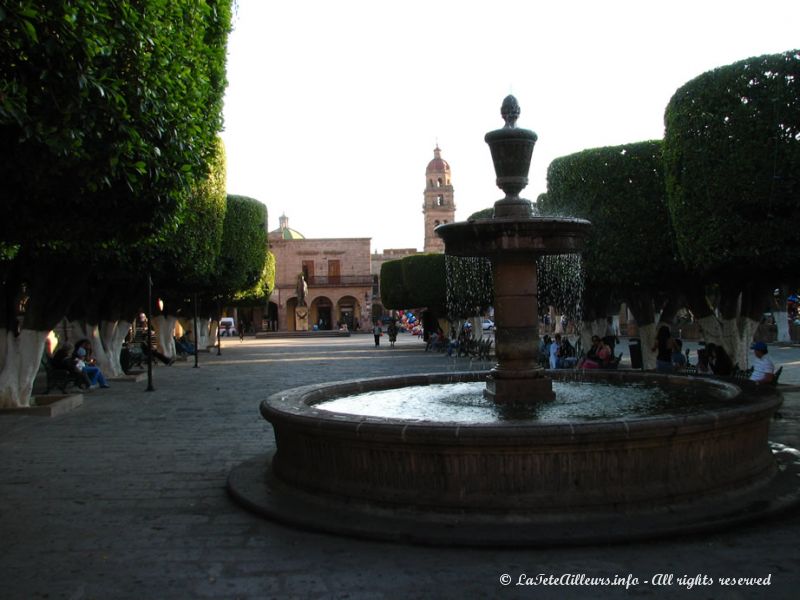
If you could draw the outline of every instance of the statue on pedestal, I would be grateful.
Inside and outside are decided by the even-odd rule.
[[[298,274],[296,287],[297,303],[295,310],[295,330],[300,331],[308,331],[308,309],[306,301],[306,297],[308,292],[308,287],[303,274]]]

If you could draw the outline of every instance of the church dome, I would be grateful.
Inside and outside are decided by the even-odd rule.
[[[279,219],[280,225],[278,229],[269,232],[268,237],[275,239],[275,238],[287,240],[292,240],[305,239],[305,236],[296,230],[289,228],[288,223],[288,218],[284,213]]]
[[[434,157],[428,164],[426,170],[426,174],[434,172],[449,172],[450,168],[449,164],[445,160],[441,158],[441,151],[437,144],[434,150]]]

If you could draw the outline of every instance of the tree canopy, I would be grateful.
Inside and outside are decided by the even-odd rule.
[[[543,213],[574,216],[591,220],[592,228],[584,251],[585,295],[590,302],[593,298],[597,306],[589,308],[594,317],[606,316],[604,304],[623,299],[631,302],[635,296],[644,293],[648,295],[668,289],[675,281],[674,275],[679,268],[675,255],[672,229],[666,202],[660,141],[646,141],[617,146],[590,149],[555,159],[547,169],[548,192],[539,198],[539,208]]]
[[[48,2],[20,0],[5,3],[0,19],[0,175],[13,217],[0,222],[0,240],[23,242],[35,237],[48,240],[143,239],[174,219],[184,188],[205,176],[207,163],[214,154],[225,85],[225,51],[230,22],[230,0],[144,0],[134,3],[111,0],[83,0]]]
[[[214,276],[211,280],[213,293],[230,300],[238,293],[252,288],[264,279],[267,262],[267,234],[266,230],[267,216],[266,206],[257,200],[249,197],[233,195],[228,195],[223,228],[222,242]]]
[[[665,115],[664,159],[670,211],[673,219],[680,256],[688,267],[713,280],[745,280],[754,277],[780,278],[791,272],[796,274],[800,259],[800,247],[797,243],[797,224],[800,218],[800,49],[750,58],[704,73],[679,88],[669,102]]]
[[[385,308],[399,309],[427,307],[439,313],[445,313],[447,304],[445,254],[418,254],[382,264],[381,273],[381,298]]]

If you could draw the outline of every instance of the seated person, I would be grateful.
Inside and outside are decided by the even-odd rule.
[[[195,351],[195,347],[192,343],[188,341],[186,333],[179,338],[174,338],[175,347],[178,353],[184,355],[194,355]]]
[[[107,383],[103,374],[99,367],[96,366],[94,357],[91,355],[92,351],[91,342],[87,339],[81,339],[76,345],[72,355],[76,365],[81,371],[87,375],[92,386],[98,385],[102,388],[106,388],[110,387]]]
[[[150,348],[147,343],[147,332],[144,332],[143,336],[137,334],[136,339],[140,342],[140,346],[143,353],[149,359],[151,356],[156,358],[169,367],[175,362],[175,358],[169,358],[159,352],[154,348]],[[152,329],[150,332],[151,341],[155,343],[155,333]]]
[[[706,347],[708,354],[708,362],[711,372],[715,375],[723,377],[733,376],[734,366],[732,360],[722,346],[710,343]]]
[[[440,327],[436,332],[431,334],[429,338],[428,344],[426,346],[426,352],[428,349],[432,350],[436,350],[443,349],[446,341],[446,338],[442,329]]]
[[[595,335],[592,338],[592,345],[583,361],[579,364],[579,368],[588,369],[597,369],[606,368],[610,363],[612,354],[608,345],[604,343],[602,339]]]
[[[50,361],[53,368],[66,370],[76,375],[80,382],[79,387],[87,389],[91,387],[91,382],[88,376],[83,370],[79,368],[77,362],[73,357],[73,352],[74,348],[70,343],[59,344]]]
[[[562,341],[560,333],[556,333],[554,341],[550,344],[549,351],[549,365],[551,369],[556,369],[561,366],[562,352]]]
[[[753,360],[753,371],[749,380],[759,383],[770,383],[774,381],[775,375],[775,365],[768,355],[768,348],[765,342],[754,342],[751,346],[755,356]]]

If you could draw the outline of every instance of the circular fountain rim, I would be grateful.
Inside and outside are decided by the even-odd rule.
[[[603,430],[606,435],[629,437],[635,432],[651,435],[656,431],[662,431],[664,435],[671,435],[674,430],[666,430],[664,426],[671,422],[675,427],[685,428],[711,422],[720,423],[775,409],[781,404],[780,394],[766,394],[756,386],[739,385],[714,378],[677,376],[621,370],[582,372],[554,370],[546,372],[549,377],[559,380],[592,382],[622,380],[627,381],[660,381],[681,386],[689,381],[694,385],[715,389],[731,401],[731,406],[677,415],[640,416],[586,421],[566,421],[538,422],[534,420],[518,420],[493,422],[447,421],[432,421],[409,418],[380,417],[339,412],[316,408],[320,402],[367,392],[425,385],[484,381],[490,371],[472,371],[417,374],[338,381],[297,387],[274,394],[261,402],[260,409],[262,416],[269,421],[272,415],[295,422],[324,422],[326,427],[359,428],[360,435],[374,434],[389,435],[398,431],[393,428],[402,427],[402,436],[458,429],[461,440],[497,434],[499,430],[511,431],[519,435],[562,435],[567,430],[576,437]]]

